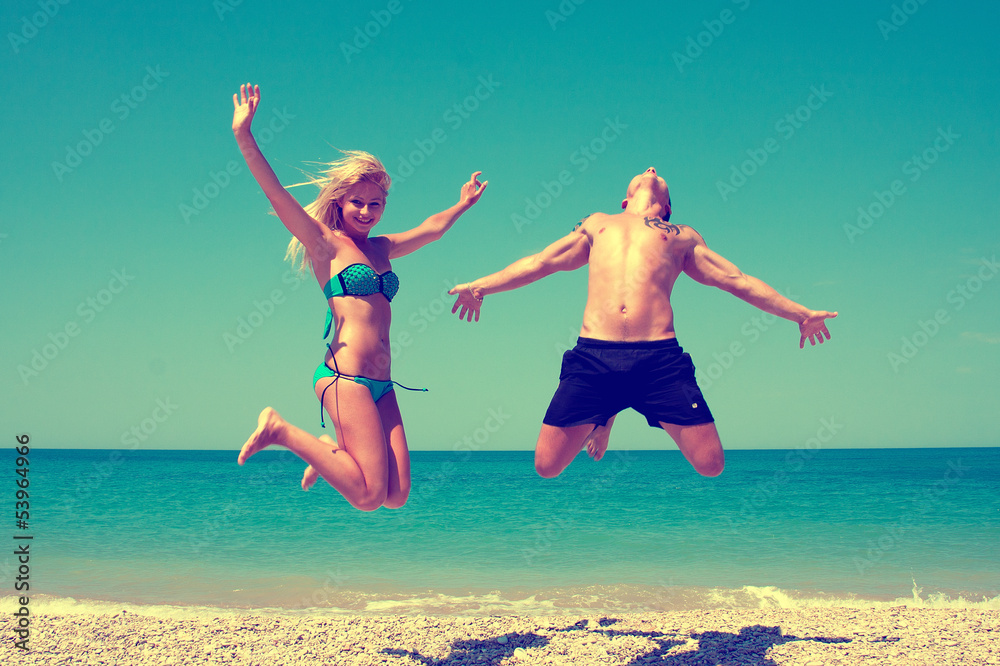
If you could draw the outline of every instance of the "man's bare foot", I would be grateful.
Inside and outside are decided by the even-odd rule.
[[[314,466],[308,465],[305,471],[301,482],[301,486],[304,491],[308,491],[315,483],[319,476],[319,472],[312,467]],[[339,448],[335,440],[328,435],[320,435],[319,440],[330,444],[332,450],[338,450]]]
[[[586,448],[589,455],[596,461],[601,460],[605,453],[608,446],[611,427],[611,422],[603,426],[596,426],[583,443]]]
[[[243,465],[248,458],[276,441],[281,430],[286,423],[274,409],[267,407],[259,415],[257,428],[243,446],[238,457],[238,464]]]

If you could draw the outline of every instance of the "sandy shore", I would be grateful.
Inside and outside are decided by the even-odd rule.
[[[32,618],[31,652],[24,654],[13,646],[14,625],[8,614],[1,620],[0,664],[333,664],[338,666],[380,664],[490,665],[567,664],[782,665],[813,666],[864,664],[909,665],[1000,664],[1000,611],[914,609],[899,607],[887,609],[720,610],[633,614],[526,617],[432,617],[368,616],[325,619],[252,614],[200,619],[168,619],[120,612],[114,615],[40,615]]]

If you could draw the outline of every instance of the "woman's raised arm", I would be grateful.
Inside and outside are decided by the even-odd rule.
[[[335,236],[332,231],[308,214],[298,202],[281,184],[260,150],[251,132],[251,122],[260,102],[260,86],[240,85],[240,93],[233,95],[234,112],[232,129],[242,154],[251,172],[267,197],[279,219],[302,244],[314,260],[328,260],[333,258],[335,251]]]
[[[478,171],[472,174],[469,181],[463,184],[460,191],[460,198],[458,203],[447,209],[428,218],[418,226],[406,231],[383,236],[388,242],[389,248],[388,253],[390,260],[409,254],[429,243],[440,239],[463,213],[476,204],[488,185],[488,181],[480,183],[478,179],[482,172]]]

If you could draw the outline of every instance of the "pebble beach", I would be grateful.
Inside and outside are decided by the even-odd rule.
[[[534,664],[623,665],[630,664],[808,666],[890,664],[894,666],[1000,664],[1000,611],[898,607],[877,609],[833,608],[682,611],[640,614],[470,617],[450,616],[374,616],[299,617],[273,614],[206,614],[180,619],[122,611],[105,614],[33,615],[28,653],[14,647],[15,624],[8,614],[3,619],[0,664],[132,664],[141,665],[222,664],[259,665],[330,664],[347,666],[388,665],[525,665]]]

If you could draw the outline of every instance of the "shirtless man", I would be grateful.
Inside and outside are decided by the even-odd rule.
[[[515,289],[558,271],[570,271],[589,263],[588,297],[577,347],[564,354],[559,386],[546,413],[536,446],[535,467],[542,478],[558,476],[585,446],[597,461],[604,453],[615,414],[630,406],[645,416],[650,426],[665,429],[697,472],[710,477],[719,475],[724,469],[724,454],[713,418],[696,383],[693,364],[676,341],[669,295],[681,271],[700,283],[722,289],[764,311],[799,323],[801,349],[807,339],[814,345],[831,338],[825,321],[838,313],[811,310],[788,299],[757,278],[742,273],[735,265],[708,248],[703,238],[691,227],[669,223],[671,204],[666,182],[651,168],[631,180],[619,214],[592,213],[569,234],[537,254],[520,259],[497,273],[454,287],[450,293],[459,295],[452,311],[462,319],[478,320],[485,295]]]

